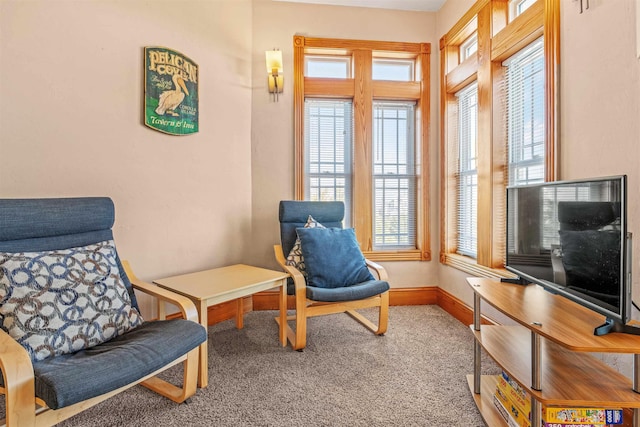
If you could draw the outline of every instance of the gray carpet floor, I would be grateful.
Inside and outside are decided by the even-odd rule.
[[[176,404],[153,393],[143,387],[137,386],[64,422],[60,426],[323,426],[484,426],[466,382],[466,375],[473,371],[473,339],[470,329],[436,306],[395,306],[390,308],[388,333],[381,337],[376,337],[344,313],[310,319],[308,326],[308,347],[302,352],[280,347],[277,338],[277,325],[273,319],[277,312],[266,311],[252,312],[245,315],[245,329],[237,330],[232,320],[209,327],[209,388],[201,389],[186,404]],[[482,361],[484,373],[496,373],[500,371],[486,355]],[[167,372],[166,379],[181,378],[181,369],[176,367]],[[374,319],[375,312],[368,310],[366,314]]]

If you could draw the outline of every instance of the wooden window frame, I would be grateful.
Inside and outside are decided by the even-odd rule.
[[[304,97],[351,98],[354,104],[354,121],[353,208],[352,217],[357,239],[365,256],[374,261],[431,260],[429,221],[429,129],[430,107],[430,43],[412,43],[319,38],[313,38],[296,35],[293,39],[294,53],[294,197],[298,200],[304,200]],[[411,100],[416,102],[416,121],[415,125],[417,186],[416,193],[416,250],[372,250],[373,183],[371,149],[372,141],[373,99],[390,100]],[[306,54],[313,55],[324,54],[352,56],[353,77],[346,79],[309,78],[304,76],[304,59]],[[412,59],[416,62],[415,81],[408,82],[394,81],[372,81],[372,58],[374,57]]]
[[[509,0],[478,0],[440,40],[440,78],[441,97],[440,102],[441,180],[440,221],[440,262],[474,275],[488,277],[503,277],[512,275],[504,267],[505,233],[504,229],[506,173],[506,137],[499,130],[505,127],[505,115],[496,91],[504,77],[503,61],[544,34],[545,66],[545,181],[553,181],[557,175],[557,155],[559,98],[558,83],[559,79],[560,37],[560,0],[539,0],[509,23]],[[457,212],[452,212],[455,178],[449,168],[449,144],[454,139],[447,134],[450,124],[448,118],[454,111],[455,93],[473,81],[478,81],[478,247],[476,259],[456,254],[456,243],[455,239]],[[460,46],[476,30],[478,35],[478,49],[476,54],[462,62],[458,61]]]

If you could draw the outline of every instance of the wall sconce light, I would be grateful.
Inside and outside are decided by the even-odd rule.
[[[274,94],[275,101],[278,101],[278,94],[283,92],[283,88],[284,84],[282,72],[283,72],[282,52],[274,49],[274,50],[265,52],[266,56],[266,64],[268,75],[268,88],[269,92]]]

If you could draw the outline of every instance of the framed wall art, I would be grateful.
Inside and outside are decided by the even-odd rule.
[[[144,117],[145,125],[155,130],[172,135],[187,135],[199,132],[198,89],[198,66],[194,61],[177,51],[163,47],[144,47],[145,62],[144,77]]]

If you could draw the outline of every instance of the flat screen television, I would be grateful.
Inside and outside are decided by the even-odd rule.
[[[549,291],[559,294],[605,316],[607,321],[593,331],[598,336],[612,331],[639,334],[640,330],[627,324],[631,317],[631,236],[627,233],[626,214],[626,175],[582,180],[548,182],[530,185],[507,187],[506,252],[506,269],[517,275],[519,282],[539,284]]]

